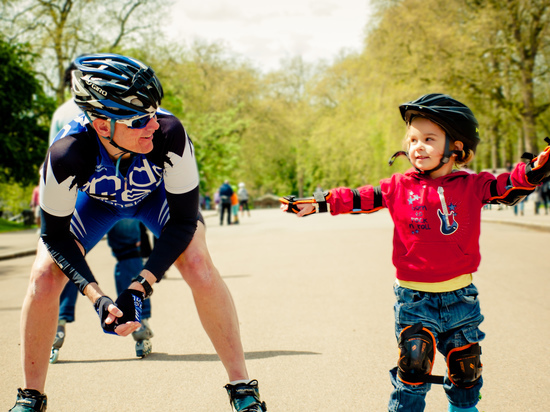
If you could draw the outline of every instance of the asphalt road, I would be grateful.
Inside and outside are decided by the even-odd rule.
[[[219,227],[216,217],[207,218],[207,237],[212,256],[232,292],[238,309],[250,376],[259,380],[261,392],[270,412],[327,411],[385,411],[391,387],[387,371],[395,365],[397,354],[393,322],[393,268],[391,264],[392,224],[386,210],[367,216],[339,216],[319,215],[301,219],[272,210],[259,210],[242,219],[240,225]],[[163,411],[222,412],[231,410],[223,385],[227,383],[227,376],[199,322],[189,289],[172,267],[155,290],[151,323],[155,333],[152,355],[143,360],[134,358],[134,340],[102,334],[97,316],[88,300],[80,297],[76,309],[77,321],[67,326],[67,337],[58,363],[50,366],[46,390],[49,400],[48,411],[61,412],[118,411]],[[479,290],[485,320],[481,328],[488,334],[483,345],[484,383],[479,411],[540,411],[549,409],[550,343],[550,262],[547,256],[550,233],[506,225],[483,223],[481,241],[482,265],[473,279]],[[33,256],[0,261],[0,319],[3,329],[0,339],[3,348],[0,372],[0,410],[8,410],[15,401],[16,390],[22,383],[20,359],[19,317]],[[113,259],[105,242],[101,242],[90,254],[88,259],[103,289],[114,296]],[[426,411],[447,411],[447,404],[442,387],[434,385],[428,396]],[[444,359],[438,354],[433,373],[444,373]]]

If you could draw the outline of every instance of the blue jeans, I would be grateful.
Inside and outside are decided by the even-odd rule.
[[[143,268],[143,262],[138,244],[141,240],[140,222],[133,219],[123,219],[116,223],[108,233],[108,242],[117,261],[114,272],[117,294],[119,294],[129,286],[132,279],[140,273]],[[75,306],[78,295],[78,289],[73,282],[68,282],[63,291],[60,298],[59,320],[63,319],[69,322],[73,322],[75,318]],[[143,303],[142,314],[142,318],[147,319],[151,317],[151,304],[150,299],[146,299]]]
[[[421,292],[397,286],[393,287],[397,299],[394,306],[396,339],[398,339],[402,330],[407,326],[420,322],[433,333],[437,346],[438,351],[446,357],[451,349],[482,341],[486,335],[478,328],[483,319],[480,310],[477,288],[472,284],[464,288],[452,292],[436,293]],[[388,408],[389,412],[404,411],[411,412],[424,411],[425,405],[425,396],[431,387],[430,383],[411,385],[403,383],[397,376],[397,368],[390,370],[390,378],[394,389],[391,394]],[[454,386],[446,375],[443,387],[450,404],[463,408],[475,407],[479,399],[479,393],[483,383],[482,378],[471,388],[465,389]]]
[[[113,254],[117,260],[114,271],[117,294],[122,293],[131,283],[133,278],[140,274],[143,268],[143,259],[141,255],[141,250],[138,244],[141,242],[141,230],[139,221],[132,219],[123,219],[116,223],[107,235],[107,240]],[[147,319],[151,317],[151,300],[147,299],[143,301],[142,312],[142,318]]]
[[[226,211],[227,213],[227,224],[231,226],[231,220],[232,208],[230,203],[220,203],[220,225],[223,225],[224,215]]]

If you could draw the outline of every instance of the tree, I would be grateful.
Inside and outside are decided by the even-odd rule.
[[[24,45],[12,46],[0,39],[0,69],[2,81],[0,85],[0,110],[2,117],[0,124],[0,181],[7,182],[17,182],[23,185],[38,182],[38,166],[42,161],[47,148],[49,121],[54,108],[53,101],[44,94],[42,87],[33,68],[34,56]]]
[[[29,43],[39,58],[37,62],[40,68],[39,72],[46,86],[55,93],[58,105],[65,100],[64,72],[74,58],[83,53],[106,52],[117,52],[136,44],[145,35],[158,33],[161,28],[156,18],[173,2],[160,0],[129,0],[119,1],[97,0],[20,0],[2,2],[0,27],[10,43]]]
[[[517,92],[517,100],[509,101],[505,94],[495,94],[494,96],[502,107],[513,107],[520,116],[525,149],[534,153],[538,151],[539,146],[537,136],[537,120],[550,106],[550,100],[540,101],[541,93],[537,99],[537,86],[548,81],[548,69],[546,57],[550,50],[550,0],[512,0],[504,2],[496,0],[479,1],[480,11],[492,14],[498,23],[497,32],[500,39],[500,50],[506,50],[498,55],[502,60],[503,65],[508,65],[514,69],[513,73]]]
[[[517,161],[524,148],[535,153],[543,125],[538,123],[548,108],[548,42],[549,0],[512,0],[503,2],[496,0],[402,0],[387,3],[381,1],[376,26],[369,32],[363,56],[373,72],[380,74],[376,85],[385,91],[383,99],[399,94],[413,98],[428,92],[445,92],[468,104],[473,110],[480,124],[482,143],[477,149],[476,169],[502,167],[513,159]]]
[[[223,48],[219,43],[206,43],[197,41],[188,49],[174,48],[162,56],[170,56],[164,61],[155,62],[154,67],[163,84],[165,95],[162,105],[181,120],[193,141],[200,174],[201,192],[212,192],[227,178],[233,183],[244,176],[249,160],[243,158],[242,149],[244,139],[256,108],[256,99],[259,94],[256,73],[249,67]]]

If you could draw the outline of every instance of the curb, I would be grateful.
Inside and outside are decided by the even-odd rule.
[[[36,248],[32,249],[20,251],[19,251],[6,254],[0,255],[0,261],[5,260],[22,257],[28,256],[37,254],[36,253]]]
[[[0,261],[24,257],[36,254],[37,248],[32,248],[34,249],[29,249],[12,252],[3,254],[0,255]],[[208,212],[203,211],[202,214],[203,214],[203,218],[207,219],[217,216],[217,213],[212,211],[206,211]]]

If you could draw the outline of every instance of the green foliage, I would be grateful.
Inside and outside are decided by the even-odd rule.
[[[220,183],[227,179],[233,180],[240,161],[239,154],[241,137],[246,127],[246,122],[239,117],[237,108],[230,108],[226,112],[198,114],[196,118],[188,117],[189,123],[193,125],[193,133],[195,152],[201,180],[201,189],[205,192],[212,192],[216,183]]]
[[[52,100],[46,97],[33,69],[34,57],[24,45],[12,46],[0,39],[0,69],[2,81],[0,85],[0,110],[2,117],[0,124],[0,181],[9,181],[18,182],[25,185],[38,180],[37,170],[44,157],[47,147],[49,120],[54,109]]]
[[[161,37],[159,33],[159,17],[172,4],[174,0],[139,0],[117,1],[93,0],[55,0],[51,1],[33,0],[20,0],[11,2],[4,2],[0,10],[0,29],[11,44],[28,43],[34,53],[38,56],[36,66],[49,92],[55,95],[58,105],[63,103],[67,97],[67,89],[63,81],[65,70],[78,55],[86,53],[111,52],[119,52],[125,48],[149,42],[156,43],[153,39]]]
[[[343,53],[330,64],[307,65],[298,56],[283,62],[280,69],[263,75],[220,43],[169,44],[153,29],[155,18],[150,19],[149,27],[139,25],[139,12],[162,17],[164,2],[157,0],[135,0],[107,3],[97,0],[63,0],[56,2],[25,1],[11,3],[30,7],[28,13],[19,14],[13,26],[7,13],[2,28],[7,33],[16,28],[35,35],[27,37],[46,63],[55,61],[55,71],[59,76],[69,61],[80,51],[112,51],[136,57],[154,68],[162,82],[165,92],[163,106],[180,118],[194,143],[201,179],[201,192],[213,193],[226,178],[234,184],[243,180],[253,197],[267,193],[308,195],[320,184],[323,188],[376,184],[380,179],[411,167],[403,157],[390,168],[387,163],[391,155],[402,148],[405,126],[397,108],[400,104],[431,92],[447,93],[471,107],[479,121],[482,141],[472,167],[476,170],[501,167],[516,162],[524,149],[537,149],[539,139],[550,133],[550,72],[548,68],[550,45],[550,2],[538,0],[371,0],[377,11],[366,32],[364,49],[357,53]],[[113,18],[107,30],[82,23],[92,7]],[[24,158],[34,149],[25,147],[23,156],[12,161],[35,172],[36,160]],[[58,90],[59,79],[45,71],[48,90]],[[5,139],[2,168],[6,153],[16,153],[12,139]],[[22,114],[40,116],[39,106],[33,106]],[[61,4],[72,6],[47,14],[47,9]],[[61,10],[68,11],[67,20],[57,18]]]
[[[28,226],[21,223],[13,222],[0,218],[0,233],[18,231],[32,228],[32,226]]]
[[[19,183],[0,183],[0,211],[14,215],[20,214],[23,210],[28,209],[31,201],[33,188],[37,184],[26,185],[22,185]]]

